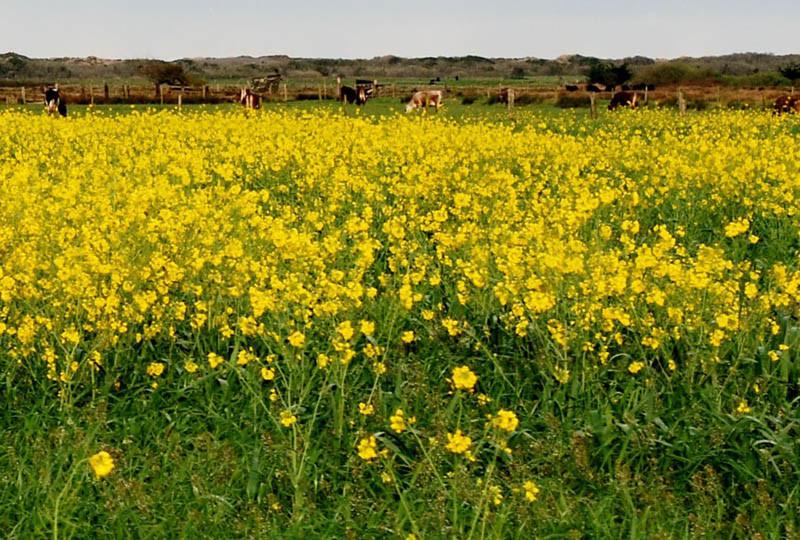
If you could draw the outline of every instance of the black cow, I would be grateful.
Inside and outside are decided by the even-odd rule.
[[[566,85],[565,86],[565,90],[568,92],[575,92],[579,90],[581,88],[577,85],[572,84],[568,84]]]
[[[635,109],[637,105],[637,94],[634,92],[619,92],[614,94],[608,107],[608,110],[612,111],[620,107],[630,107],[631,109]]]
[[[365,86],[360,85],[354,88],[347,86],[341,86],[338,98],[341,101],[348,104],[355,104],[360,106],[365,104],[368,98],[368,92]]]
[[[60,116],[65,117],[67,116],[67,108],[66,101],[61,98],[59,90],[56,86],[51,88],[43,88],[44,96],[44,104],[49,115],[54,115],[57,111]]]

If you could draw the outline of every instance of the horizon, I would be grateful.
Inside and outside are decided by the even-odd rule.
[[[98,60],[119,61],[152,60],[156,61],[173,62],[184,60],[228,60],[242,58],[260,59],[265,58],[280,58],[314,60],[349,61],[372,61],[390,57],[413,61],[431,58],[460,59],[471,57],[482,58],[490,60],[523,60],[532,59],[550,61],[556,61],[562,58],[572,58],[578,56],[585,58],[594,58],[599,60],[616,61],[637,58],[645,58],[658,62],[668,62],[686,59],[717,58],[742,55],[759,55],[779,57],[788,56],[800,56],[800,51],[794,52],[779,53],[759,51],[739,51],[708,55],[688,55],[672,57],[652,57],[641,54],[635,54],[618,57],[606,57],[581,53],[566,53],[553,57],[519,56],[489,56],[473,53],[457,55],[402,56],[389,53],[383,55],[368,57],[296,56],[278,53],[261,55],[243,54],[228,56],[187,56],[170,58],[156,57],[107,57],[94,55],[76,56],[36,56],[13,50],[1,51],[0,55],[16,55],[35,60],[43,60],[52,61],[61,59],[82,60],[93,58]]]
[[[678,0],[667,5],[639,5],[631,0],[609,0],[600,9],[582,0],[567,0],[556,6],[540,1],[508,0],[499,11],[477,0],[441,0],[434,4],[420,0],[394,1],[366,8],[354,0],[343,0],[335,5],[315,0],[289,6],[270,1],[242,0],[233,8],[219,0],[179,0],[169,3],[141,0],[134,5],[121,1],[76,0],[54,18],[33,3],[11,0],[0,23],[0,50],[9,50],[33,58],[163,59],[286,56],[293,58],[367,59],[391,55],[406,58],[477,56],[489,58],[526,58],[555,59],[567,53],[608,59],[638,56],[660,59],[738,54],[730,51],[760,51],[774,55],[797,54],[793,22],[800,17],[800,4],[786,0],[745,0],[732,6],[721,0]]]

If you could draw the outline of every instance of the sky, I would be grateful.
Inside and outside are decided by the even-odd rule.
[[[800,0],[684,0],[636,2],[628,0],[583,1],[579,0],[389,0],[293,0],[271,1],[243,0],[48,0],[0,0],[0,52],[14,51],[31,57],[94,56],[105,58],[164,58],[251,56],[282,54],[296,57],[369,58],[391,54],[404,57],[477,55],[489,57],[527,57],[554,58],[567,53],[613,58],[638,55],[660,58],[713,55],[741,52],[800,53]]]

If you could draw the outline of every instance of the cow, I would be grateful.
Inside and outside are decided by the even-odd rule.
[[[637,105],[637,99],[638,97],[636,92],[623,92],[625,91],[614,94],[608,107],[609,112],[620,107],[630,107],[631,109],[635,109]]]
[[[579,90],[581,88],[577,85],[573,84],[566,84],[565,86],[565,90],[568,92],[575,92]]]
[[[261,106],[262,96],[254,92],[249,88],[242,88],[241,90],[239,102],[247,109],[260,109]]]
[[[774,103],[773,108],[773,114],[779,115],[785,113],[800,113],[800,97],[791,95],[785,95],[777,98]]]
[[[406,106],[406,112],[409,112],[415,109],[423,108],[423,106],[427,112],[428,106],[433,106],[437,111],[443,104],[443,92],[440,90],[422,90],[414,93]]]
[[[338,99],[346,104],[354,104],[360,106],[365,104],[368,98],[373,92],[364,85],[357,85],[355,89],[349,86],[340,86]]]
[[[65,117],[67,116],[67,110],[66,101],[61,98],[60,92],[57,86],[49,88],[43,88],[44,96],[44,103],[47,113],[52,116],[57,112],[60,116]]]
[[[586,86],[586,91],[596,93],[603,92],[607,90],[607,87],[603,85],[599,84],[590,84]]]

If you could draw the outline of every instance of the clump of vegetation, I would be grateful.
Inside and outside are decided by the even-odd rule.
[[[627,64],[616,65],[612,63],[598,62],[591,65],[588,69],[586,73],[587,78],[590,83],[601,84],[607,87],[615,87],[626,83],[634,76]]]
[[[145,64],[140,67],[140,74],[144,76],[154,84],[156,94],[158,94],[158,87],[163,84],[178,86],[187,86],[199,84],[203,84],[204,80],[189,73],[186,69],[183,64],[157,61],[152,61]]]
[[[793,85],[797,85],[800,80],[800,62],[796,63],[790,64],[780,67],[779,73],[793,84]]]

